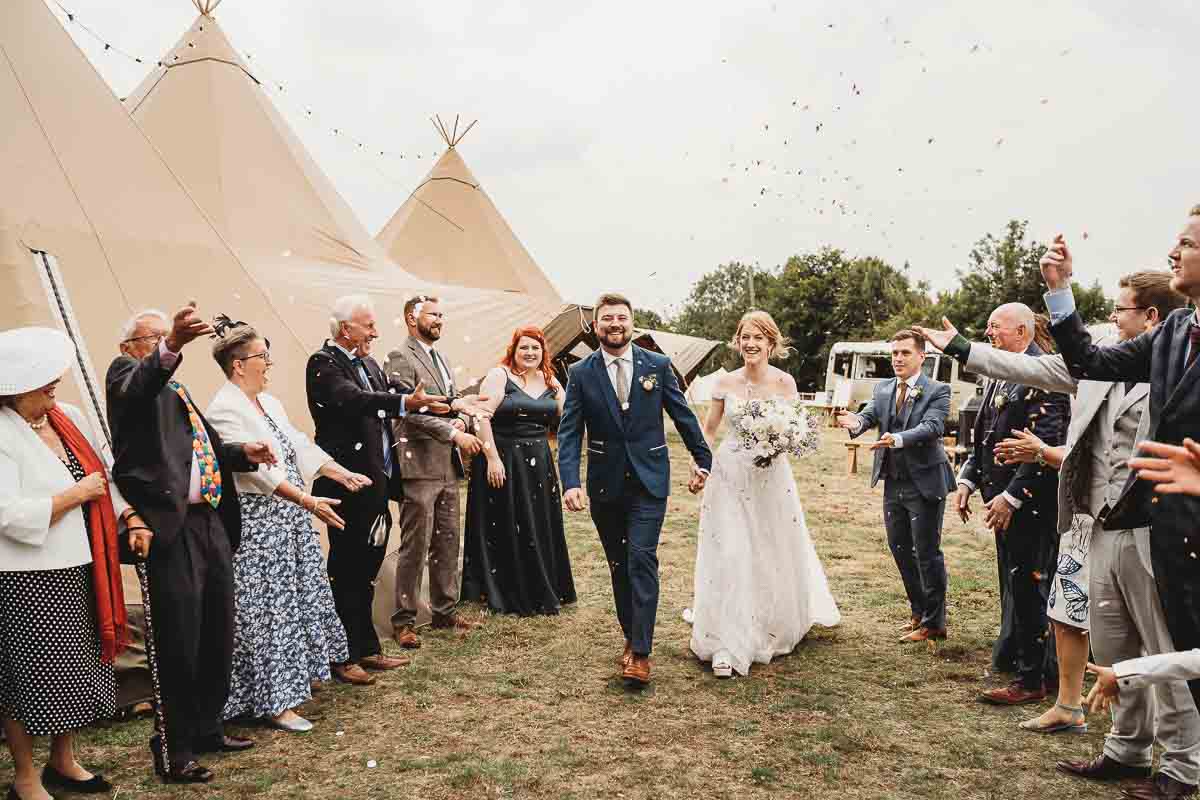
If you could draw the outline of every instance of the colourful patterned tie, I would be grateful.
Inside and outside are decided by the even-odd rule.
[[[193,450],[200,474],[200,491],[202,499],[216,509],[220,502],[222,490],[219,466],[206,431],[198,413],[185,389],[179,382],[172,380],[167,384],[184,402],[188,413],[193,435]]]

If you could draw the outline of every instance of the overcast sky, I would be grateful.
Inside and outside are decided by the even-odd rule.
[[[1100,278],[1110,295],[1123,271],[1162,265],[1189,207],[1200,202],[1198,172],[1200,48],[1194,43],[1200,12],[1186,4],[1139,0],[1011,0],[1005,3],[924,2],[683,2],[462,0],[452,3],[280,0],[225,0],[215,17],[264,79],[285,85],[279,106],[371,233],[377,232],[423,176],[443,146],[429,115],[480,121],[458,149],[531,253],[568,300],[587,301],[604,288],[624,290],[638,303],[663,310],[683,299],[695,278],[729,259],[777,266],[793,254],[829,245],[911,266],[911,275],[948,289],[973,240],[1019,216],[1040,240],[1062,231],[1074,247],[1080,279]],[[197,15],[188,0],[59,0],[118,48],[154,60],[172,45]],[[75,25],[68,28],[119,96],[137,86],[146,69],[104,49]],[[394,154],[367,158],[351,140]]]

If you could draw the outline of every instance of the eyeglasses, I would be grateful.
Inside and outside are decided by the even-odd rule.
[[[154,340],[154,343],[157,344],[166,337],[164,334],[151,334],[138,337],[134,337],[124,340],[123,343],[131,343],[148,340]]]
[[[1138,306],[1130,306],[1126,307],[1120,306],[1114,306],[1114,313],[1117,313],[1127,311],[1145,311],[1150,307]]]
[[[244,357],[245,358],[234,359],[236,360],[245,362],[257,358],[263,358],[266,365],[271,365],[273,362],[268,351],[264,351],[264,352]]]

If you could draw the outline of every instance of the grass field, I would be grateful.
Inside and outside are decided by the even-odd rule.
[[[897,573],[884,542],[880,490],[869,490],[865,471],[846,476],[843,436],[828,431],[821,454],[794,464],[808,521],[844,616],[839,628],[817,629],[791,654],[743,678],[718,682],[688,652],[689,629],[679,615],[691,599],[698,502],[685,491],[687,456],[672,432],[675,485],[661,545],[662,587],[652,689],[638,695],[625,692],[616,676],[622,640],[612,607],[606,564],[587,515],[570,515],[568,532],[580,602],[559,617],[539,619],[489,617],[483,629],[465,636],[428,632],[412,666],[386,675],[371,689],[328,685],[301,712],[317,724],[309,735],[286,734],[265,728],[239,729],[259,742],[247,754],[209,759],[218,779],[202,789],[163,786],[151,777],[145,744],[151,724],[143,719],[89,731],[81,737],[81,760],[119,784],[118,797],[425,798],[725,798],[789,797],[920,798],[1116,797],[1120,790],[1063,777],[1052,770],[1055,759],[1098,754],[1108,722],[1095,716],[1088,736],[1042,737],[1015,728],[1031,709],[996,709],[975,702],[979,688],[1002,682],[988,675],[989,646],[999,624],[993,549],[955,519],[946,521],[945,549],[950,576],[950,639],[937,648],[897,645],[898,628],[909,615]],[[0,763],[0,783],[11,781],[11,764]]]

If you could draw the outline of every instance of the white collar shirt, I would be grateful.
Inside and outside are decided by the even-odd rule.
[[[617,386],[617,368],[613,365],[618,361],[622,361],[625,374],[625,382],[624,393],[627,398],[632,392],[633,372],[632,346],[628,346],[623,353],[614,356],[605,350],[601,350],[607,373],[615,394],[620,398],[621,394]]]

